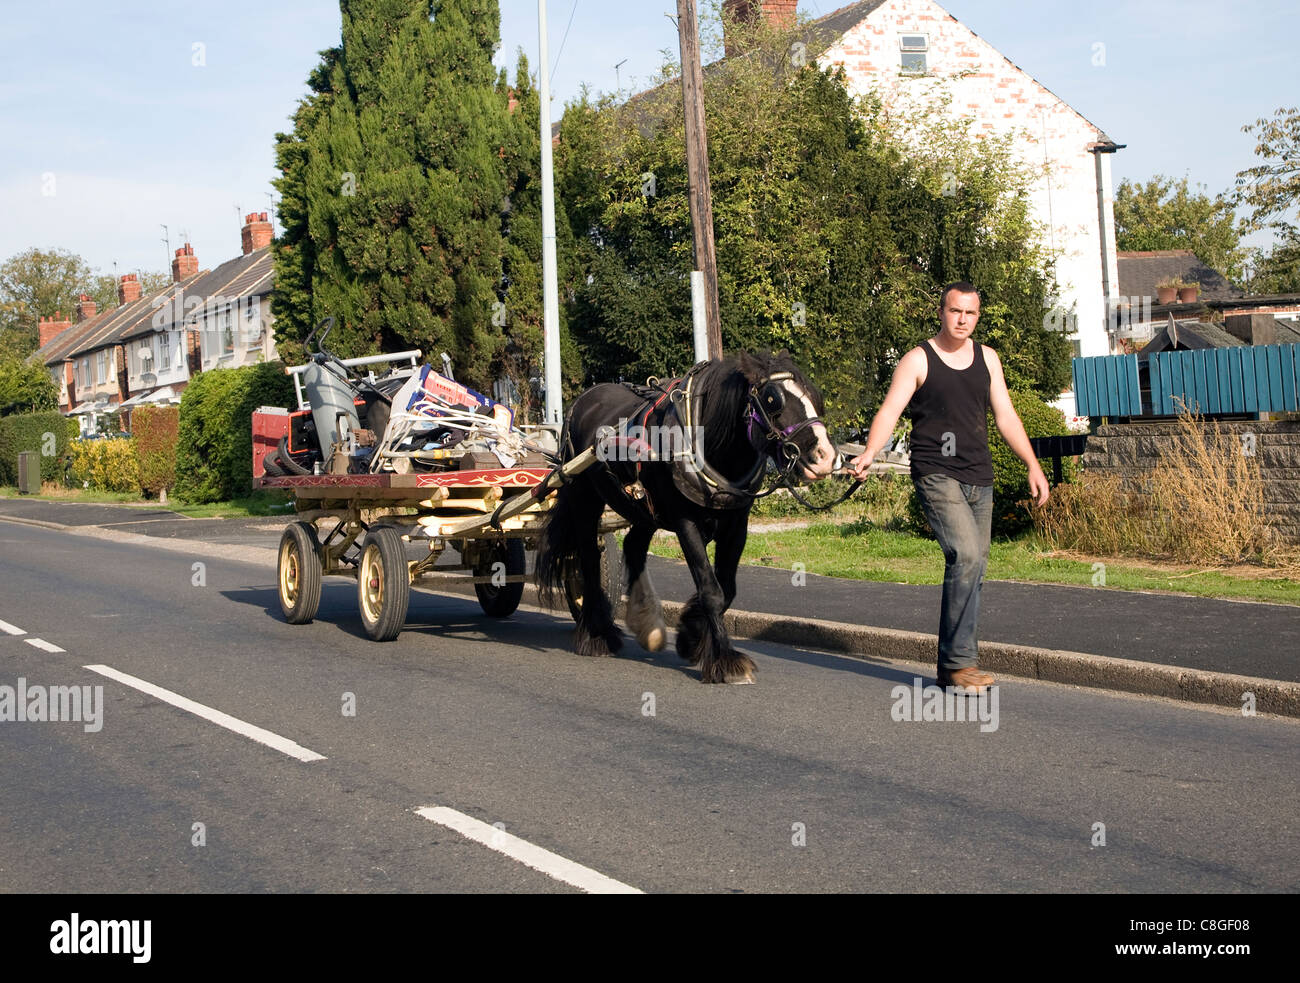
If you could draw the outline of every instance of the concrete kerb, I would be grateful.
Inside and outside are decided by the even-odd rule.
[[[1168,698],[1180,701],[1241,710],[1246,694],[1253,694],[1256,712],[1300,718],[1300,683],[1146,663],[1070,651],[1046,649],[1005,643],[980,641],[980,667],[1000,675]],[[933,671],[938,637],[929,634],[731,609],[725,616],[727,631],[736,637],[829,651],[854,657],[890,659],[920,664]],[[74,527],[4,515],[0,519],[60,530],[74,534],[185,553],[211,556],[274,566],[278,558],[276,549],[153,537],[90,526]],[[439,584],[432,592],[457,595],[474,594],[472,585]],[[664,601],[664,617],[673,625],[684,607],[683,603]],[[549,609],[536,607],[538,612],[555,613]]]
[[[1180,668],[1063,650],[1055,650],[1005,643],[980,641],[980,667],[995,674],[1163,697],[1188,702],[1241,710],[1247,693],[1253,695],[1255,712],[1300,717],[1300,684],[1234,674]],[[753,612],[729,611],[724,618],[728,629],[736,638],[749,638],[864,657],[868,656],[922,663],[932,672],[936,659],[937,635],[854,625],[815,619],[796,619]],[[671,607],[678,614],[683,605],[664,603],[666,615]]]

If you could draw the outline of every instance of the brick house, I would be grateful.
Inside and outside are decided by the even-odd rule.
[[[130,409],[145,403],[175,404],[194,373],[210,368],[236,366],[278,357],[273,341],[269,297],[274,284],[269,247],[272,236],[266,213],[249,214],[241,231],[242,254],[210,271],[201,271],[192,247],[188,242],[174,252],[171,284],[144,297],[136,273],[120,277],[117,308],[97,313],[95,303],[82,294],[76,324],[60,317],[41,320],[38,352],[33,356],[45,365],[60,388],[60,411],[81,418],[83,432],[94,432],[96,416],[123,410],[128,423]]]

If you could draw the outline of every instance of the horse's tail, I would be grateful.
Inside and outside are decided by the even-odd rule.
[[[547,607],[559,607],[556,591],[563,593],[566,570],[577,561],[579,539],[578,512],[576,507],[574,486],[566,483],[555,493],[555,502],[549,510],[541,532],[535,563],[535,578],[540,602]]]

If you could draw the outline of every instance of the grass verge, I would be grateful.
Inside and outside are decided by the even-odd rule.
[[[1033,533],[1017,539],[992,542],[987,579],[1100,587],[1111,589],[1171,592],[1201,596],[1300,605],[1300,584],[1271,568],[1255,566],[1214,568],[1096,556],[1047,549]],[[751,527],[742,563],[794,570],[794,563],[802,563],[806,572],[849,579],[916,584],[942,584],[944,568],[943,555],[935,542],[902,532],[879,528],[860,522],[819,522],[804,528],[768,533]],[[660,535],[652,542],[651,551],[657,555],[682,559],[676,539]]]
[[[292,510],[290,496],[278,491],[255,491],[244,497],[218,503],[190,504],[172,499],[162,506],[157,499],[142,499],[138,493],[110,492],[91,489],[68,488],[47,482],[39,495],[21,495],[14,486],[0,486],[0,499],[15,499],[94,504],[105,504],[156,509],[162,508],[193,518],[217,518],[275,516],[284,515]]]

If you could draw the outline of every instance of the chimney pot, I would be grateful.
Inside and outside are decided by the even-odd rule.
[[[266,212],[248,214],[245,219],[245,224],[241,230],[242,254],[248,255],[255,251],[269,246],[273,237],[273,229]]]
[[[175,284],[198,273],[198,261],[194,254],[191,244],[186,243],[175,251],[175,257],[172,263],[172,279]]]
[[[120,304],[131,303],[141,298],[141,288],[135,273],[122,275],[120,278],[118,294]]]
[[[41,318],[38,327],[38,347],[43,347],[56,336],[71,326],[71,321],[62,319],[61,312],[57,311],[55,315],[49,318]]]

